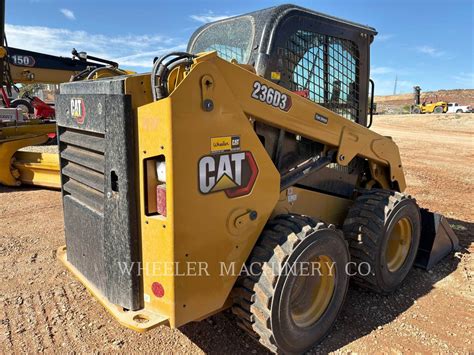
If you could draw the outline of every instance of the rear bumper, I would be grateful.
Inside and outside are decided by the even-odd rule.
[[[123,309],[123,308],[108,301],[106,297],[92,284],[84,277],[78,269],[67,260],[66,246],[61,246],[57,251],[57,257],[66,267],[86,288],[106,309],[118,322],[124,326],[139,332],[143,332],[160,325],[168,325],[168,318],[159,314],[150,311],[145,308],[135,311],[128,311]]]

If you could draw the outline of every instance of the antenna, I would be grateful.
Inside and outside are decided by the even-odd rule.
[[[394,81],[394,86],[393,95],[396,95],[397,87],[398,79],[398,75],[396,75],[395,82]]]

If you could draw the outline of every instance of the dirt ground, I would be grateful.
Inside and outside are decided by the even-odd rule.
[[[407,176],[408,192],[417,198],[420,205],[442,213],[448,217],[460,239],[462,249],[453,256],[449,256],[429,272],[417,269],[411,271],[407,280],[399,290],[390,296],[382,296],[351,287],[343,310],[332,332],[313,352],[416,352],[457,352],[466,353],[474,351],[474,289],[473,278],[474,264],[472,256],[474,249],[474,113],[461,115],[375,116],[374,130],[392,136],[399,145]],[[140,334],[120,326],[84,289],[55,257],[55,250],[64,243],[60,192],[33,188],[12,189],[0,187],[0,353],[77,351],[82,352],[167,352],[230,353],[253,354],[266,352],[263,348],[237,327],[230,312],[225,312],[198,323],[193,323],[176,330],[162,327]]]

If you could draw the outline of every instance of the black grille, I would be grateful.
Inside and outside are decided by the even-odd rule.
[[[105,179],[104,175],[105,163],[104,157],[105,147],[104,135],[86,131],[60,127],[61,156],[61,161],[63,181],[63,188],[65,195],[69,195],[100,214],[103,214],[104,202]]]
[[[290,81],[291,91],[304,91],[308,98],[353,121],[357,120],[359,105],[358,99],[359,95],[359,54],[356,44],[351,41],[307,31],[299,30],[290,37],[287,43],[285,56],[288,68],[291,75]]]

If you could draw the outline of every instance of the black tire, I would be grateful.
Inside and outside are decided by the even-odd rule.
[[[434,113],[439,113],[437,114],[442,113],[444,112],[444,108],[441,106],[436,106],[434,109]]]
[[[13,108],[18,108],[22,109],[23,112],[29,114],[33,114],[34,112],[34,108],[31,103],[27,100],[23,99],[15,99],[10,103],[10,107]]]
[[[399,192],[377,189],[373,189],[359,196],[349,211],[343,226],[344,235],[348,239],[352,262],[356,264],[352,281],[358,285],[382,293],[387,294],[397,289],[405,278],[412,266],[417,252],[420,239],[421,227],[421,218],[419,208],[414,199]],[[399,223],[410,223],[409,232],[410,236],[409,247],[401,247],[406,249],[404,259],[398,259],[399,264],[398,268],[390,269],[391,264],[387,261],[387,250],[390,237]]]
[[[420,108],[418,107],[414,107],[416,108],[413,108],[412,112],[415,114],[420,114],[421,112]]]
[[[459,109],[455,112],[458,113],[463,113],[463,110],[461,109]]]
[[[326,336],[334,323],[343,304],[348,286],[349,277],[345,270],[350,257],[346,242],[341,232],[321,222],[316,222],[308,217],[297,215],[280,215],[267,224],[249,258],[247,265],[257,265],[257,275],[241,277],[234,290],[234,301],[233,312],[238,316],[238,324],[270,350],[277,353],[299,354],[311,348]],[[321,277],[294,275],[295,273],[280,273],[272,271],[272,266],[282,270],[304,264],[296,264],[325,255],[334,261],[334,274],[331,292],[327,297],[323,307],[319,308],[319,313],[304,326],[296,323],[293,313],[295,306],[305,311],[304,295],[296,292],[310,289],[307,284],[294,290],[296,281],[309,281],[320,286],[324,281]],[[296,297],[297,302],[291,302],[290,296]],[[308,297],[311,303],[313,298]]]

